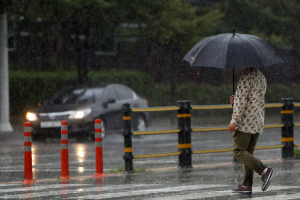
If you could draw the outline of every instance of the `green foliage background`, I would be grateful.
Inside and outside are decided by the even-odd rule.
[[[229,104],[228,99],[232,91],[231,83],[218,86],[213,86],[196,81],[190,82],[188,76],[183,80],[179,78],[182,72],[181,62],[184,55],[196,42],[205,37],[231,31],[234,26],[237,32],[258,35],[283,53],[290,66],[291,75],[288,82],[293,84],[269,84],[266,98],[266,103],[281,103],[281,98],[292,97],[296,101],[300,102],[299,84],[300,44],[300,3],[296,0],[222,0],[212,3],[203,4],[193,0],[194,6],[189,0],[142,0],[138,1],[118,0],[55,0],[51,1],[37,0],[22,0],[21,4],[16,0],[0,0],[1,13],[6,10],[8,18],[8,23],[15,25],[9,27],[9,33],[18,37],[24,31],[30,31],[31,37],[39,38],[44,45],[49,45],[48,49],[42,49],[42,54],[38,56],[31,53],[36,48],[35,44],[30,44],[34,49],[27,48],[15,55],[10,60],[10,110],[13,115],[22,115],[29,109],[51,96],[59,90],[68,85],[74,85],[78,83],[78,75],[75,70],[83,65],[77,59],[80,53],[76,53],[71,35],[78,39],[80,35],[90,35],[95,31],[100,38],[90,38],[89,51],[91,53],[97,50],[99,43],[105,42],[106,38],[112,34],[112,30],[118,33],[117,44],[121,44],[126,38],[134,37],[138,40],[128,49],[124,50],[124,56],[139,58],[137,63],[129,63],[141,71],[119,70],[114,68],[126,68],[112,58],[109,62],[107,57],[101,57],[101,62],[95,62],[87,63],[87,84],[94,84],[102,82],[111,83],[121,83],[127,85],[149,101],[149,106],[167,106],[174,105],[177,100],[191,100],[191,104],[198,105]],[[69,61],[64,54],[66,50],[55,47],[60,41],[66,41]],[[130,29],[122,28],[122,23],[138,24],[140,28]],[[171,76],[167,81],[164,75],[156,76],[161,71]],[[44,23],[36,23],[40,17]]]

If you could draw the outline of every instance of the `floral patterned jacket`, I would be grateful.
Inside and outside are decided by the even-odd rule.
[[[233,111],[231,123],[238,125],[237,130],[247,133],[254,134],[259,133],[263,133],[264,122],[265,112],[265,108],[264,108],[266,88],[267,84],[265,76],[257,69],[251,69],[250,71],[246,71],[245,75],[242,75],[238,83],[236,92],[235,94]]]

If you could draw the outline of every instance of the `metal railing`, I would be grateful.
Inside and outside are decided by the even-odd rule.
[[[231,147],[227,149],[203,150],[198,150],[192,151],[191,133],[194,132],[215,131],[228,130],[228,127],[221,127],[201,128],[199,127],[191,128],[191,110],[227,109],[232,109],[232,105],[214,105],[208,106],[194,105],[190,105],[190,101],[178,101],[178,106],[162,107],[134,108],[130,108],[130,104],[123,104],[124,117],[123,115],[124,127],[123,133],[124,139],[124,149],[125,173],[133,173],[133,159],[148,158],[153,157],[174,156],[178,156],[179,160],[178,169],[191,168],[192,166],[192,154],[216,153],[232,151]],[[281,128],[281,144],[279,145],[257,147],[254,149],[263,149],[282,148],[282,159],[290,159],[294,158],[294,146],[300,146],[300,144],[294,144],[294,138],[293,134],[294,126],[300,126],[300,124],[293,124],[293,113],[294,107],[300,107],[300,103],[294,103],[292,98],[286,98],[282,100],[283,104],[266,104],[265,107],[270,108],[281,107],[281,120],[282,124],[269,125],[265,125],[264,128]],[[178,129],[169,130],[134,132],[131,131],[131,112],[152,112],[154,111],[177,111]],[[149,135],[168,134],[171,133],[178,133],[178,151],[158,154],[142,155],[133,155],[132,150],[132,135]]]

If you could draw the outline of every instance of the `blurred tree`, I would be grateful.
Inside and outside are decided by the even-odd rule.
[[[283,23],[273,24],[278,26],[279,28],[278,32],[280,32],[284,41],[284,45],[292,48],[290,56],[292,57],[292,69],[291,76],[292,82],[299,83],[300,71],[299,67],[300,63],[300,13],[300,8],[299,1],[295,0],[280,0],[273,2],[268,0],[269,5],[265,5],[282,19]]]
[[[247,33],[257,35],[270,43],[282,51],[285,50],[292,49],[291,54],[289,53],[292,57],[292,77],[289,77],[292,82],[299,82],[300,71],[299,67],[300,61],[300,53],[299,49],[300,41],[300,6],[298,0],[276,0],[278,1],[268,0],[264,1],[258,0],[225,0],[220,4],[220,7],[224,16],[221,21],[222,24],[219,30],[223,30],[227,27],[236,27],[237,32]],[[289,54],[286,59],[289,59]]]
[[[73,45],[77,61],[78,81],[80,84],[87,81],[88,71],[89,65],[91,65],[91,58],[95,50],[97,43],[105,42],[105,39],[111,36],[113,25],[118,25],[118,17],[115,5],[109,1],[105,0],[62,0],[46,1],[42,0],[40,4],[40,7],[44,14],[42,14],[45,22],[43,28],[45,30],[54,26],[58,26],[57,35],[49,35],[56,38],[63,35],[63,38],[72,38]],[[54,32],[50,30],[46,32],[48,33]]]
[[[300,19],[299,15],[300,7],[297,0],[276,0],[278,1],[268,0],[264,1],[258,0],[223,0],[218,3],[213,4],[210,9],[206,9],[206,12],[199,12],[203,15],[199,17],[205,20],[203,22],[206,26],[205,30],[210,31],[206,33],[203,30],[200,34],[205,33],[203,36],[208,36],[231,31],[234,26],[236,28],[236,32],[256,35],[265,40],[278,49],[288,62],[282,70],[291,71],[290,76],[286,75],[288,80],[285,82],[298,82],[300,74],[299,66],[300,62],[300,52],[299,48],[300,42]],[[215,16],[220,15],[214,23],[206,23],[210,21],[203,17],[205,16]]]
[[[231,31],[234,26],[237,32],[255,34],[267,41],[278,48],[292,47],[294,78],[295,82],[299,74],[298,66],[300,55],[299,47],[300,43],[300,20],[299,15],[300,7],[297,0],[223,0],[218,3],[207,3],[203,5],[197,2],[198,7],[192,6],[188,0],[151,0],[66,0],[0,0],[0,2],[5,2],[8,16],[8,22],[13,24],[9,30],[9,34],[20,34],[25,32],[30,33],[28,37],[32,45],[31,49],[28,47],[28,55],[24,56],[24,60],[16,55],[22,64],[43,67],[51,55],[56,59],[54,63],[45,66],[50,67],[60,66],[77,58],[78,78],[79,82],[84,82],[87,78],[88,70],[92,63],[95,50],[99,47],[99,43],[105,43],[112,37],[112,33],[117,34],[118,43],[123,45],[124,41],[129,41],[124,51],[118,51],[113,60],[118,67],[131,65],[131,67],[146,71],[153,75],[159,82],[170,81],[174,83],[183,78],[181,59],[189,49],[201,39],[208,36]],[[125,52],[128,57],[136,58],[137,62],[130,60],[122,60],[120,54]],[[24,48],[30,45],[23,45]],[[22,54],[27,53],[23,50]]]
[[[150,1],[146,0],[133,1],[125,0],[115,0],[122,10],[119,11],[123,14],[123,22],[128,22],[132,24],[136,24],[138,28],[129,30],[121,27],[119,30],[120,39],[122,40],[130,35],[135,37],[136,41],[133,48],[138,49],[137,54],[138,57],[137,68],[141,68],[153,76],[159,82],[171,82],[172,86],[171,97],[172,104],[174,104],[175,83],[183,79],[182,55],[188,51],[188,49],[199,40],[199,31],[198,26],[199,20],[195,13],[195,8],[190,5],[189,1],[183,0],[154,0]],[[134,50],[132,54],[136,54]]]
[[[107,37],[111,35],[111,27],[118,24],[118,17],[115,5],[105,0],[20,0],[22,1],[12,0],[7,8],[8,10],[9,21],[14,23],[10,31],[14,34],[19,35],[25,32],[29,35],[34,36],[41,39],[39,45],[42,45],[42,55],[50,57],[53,52],[57,52],[57,45],[59,45],[59,41],[66,40],[73,44],[73,49],[69,49],[69,53],[73,50],[77,59],[78,77],[79,84],[86,81],[88,72],[88,65],[90,65],[90,58],[95,47],[95,41],[99,42],[103,42]],[[63,59],[65,55],[56,55],[57,59],[61,59],[63,63],[68,61]],[[34,52],[35,56],[32,56],[32,61],[39,57],[35,54],[41,54]],[[100,35],[95,39],[95,32]],[[31,60],[27,61],[33,64]],[[37,65],[41,65],[41,63],[36,63]],[[31,48],[29,51],[33,51]]]
[[[63,27],[68,27],[65,29],[66,33],[73,33],[75,37],[75,47],[77,55],[78,75],[79,79],[79,83],[85,82],[83,81],[87,79],[88,70],[88,66],[91,65],[91,57],[95,51],[97,46],[96,42],[104,43],[106,39],[111,36],[114,31],[114,26],[118,26],[119,16],[115,5],[109,1],[103,0],[78,0],[74,1],[68,0],[68,1],[72,7],[72,11],[65,20]]]

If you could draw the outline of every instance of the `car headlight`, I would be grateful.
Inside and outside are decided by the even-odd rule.
[[[69,119],[80,119],[84,118],[90,114],[91,112],[91,108],[87,108],[87,109],[75,111],[71,114],[69,115]]]
[[[28,121],[37,121],[38,119],[38,117],[36,113],[28,112],[27,111],[26,118]]]

